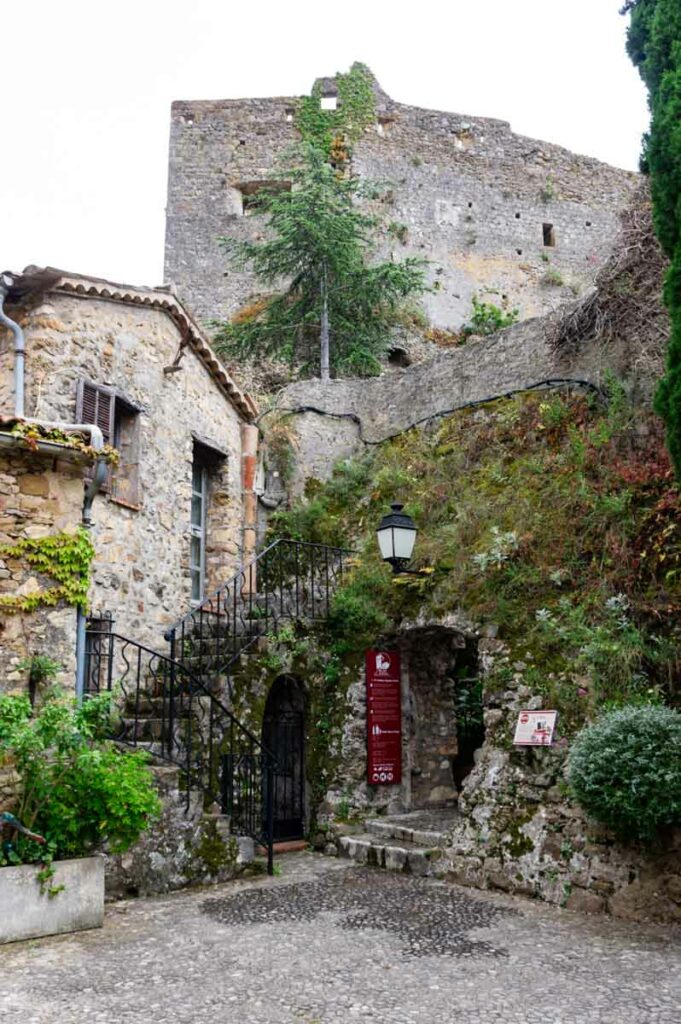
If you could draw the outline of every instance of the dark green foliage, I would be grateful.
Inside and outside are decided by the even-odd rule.
[[[305,497],[274,517],[274,534],[347,546],[357,550],[356,564],[334,602],[331,639],[344,652],[357,652],[378,642],[402,620],[422,615],[436,619],[460,608],[477,624],[494,623],[513,660],[524,661],[527,683],[560,713],[562,735],[573,733],[606,704],[678,699],[681,638],[681,505],[656,416],[633,415],[621,390],[612,384],[609,407],[594,406],[586,397],[528,396],[457,413],[430,431],[413,430],[338,465],[328,482],[309,481]],[[404,500],[419,529],[413,561],[421,574],[396,578],[379,560],[375,528],[391,501]]]
[[[652,843],[661,827],[681,824],[681,713],[665,707],[645,706],[624,708],[609,712],[579,733],[572,744],[569,761],[569,779],[573,792],[584,810],[626,840],[637,840]]]
[[[376,114],[372,78],[367,68],[362,63],[354,63],[349,72],[337,74],[335,78],[338,94],[338,103],[335,110],[322,110],[320,104],[321,94],[318,86],[311,94],[300,99],[296,116],[296,125],[304,142],[321,151],[328,159],[337,156],[346,161],[350,156],[349,145],[357,140],[368,126],[375,122]]]
[[[650,132],[645,141],[644,163],[650,175],[655,228],[663,248],[672,262],[665,286],[665,300],[670,312],[672,332],[668,352],[666,374],[660,384],[655,404],[667,427],[667,441],[677,475],[681,477],[681,4],[676,0],[628,0],[622,13],[631,12],[627,49],[649,91],[651,118]]]
[[[226,238],[221,241],[233,265],[250,268],[264,285],[277,289],[282,279],[290,281],[285,291],[271,294],[220,327],[216,339],[219,350],[241,358],[255,358],[262,355],[277,356],[308,368],[319,365],[324,309],[328,312],[331,368],[336,374],[371,375],[380,371],[379,357],[387,351],[405,299],[425,290],[424,261],[412,257],[400,262],[370,263],[372,218],[358,210],[354,200],[368,192],[368,187],[332,168],[321,151],[309,146],[301,151],[299,165],[285,172],[292,189],[258,193],[259,209],[268,216],[269,238],[259,243]]]
[[[52,690],[40,709],[34,712],[26,696],[0,696],[0,757],[15,764],[21,779],[21,795],[15,813],[25,826],[47,838],[46,848],[19,837],[12,858],[13,862],[32,862],[50,858],[84,856],[100,848],[105,842],[111,852],[122,852],[130,846],[158,813],[160,807],[144,753],[124,753],[105,740],[110,714],[109,695],[95,698],[79,705]]]
[[[460,334],[464,337],[475,335],[487,336],[512,325],[519,319],[519,309],[504,310],[492,303],[486,303],[473,296],[472,302],[473,310],[469,322],[461,328]]]

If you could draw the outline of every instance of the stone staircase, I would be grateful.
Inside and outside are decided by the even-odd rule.
[[[383,818],[366,820],[358,830],[341,836],[338,841],[339,855],[352,859],[358,864],[382,868],[386,870],[422,876],[441,876],[447,873],[444,851],[448,844],[448,834],[453,825],[458,812],[454,807],[438,811],[419,811]]]

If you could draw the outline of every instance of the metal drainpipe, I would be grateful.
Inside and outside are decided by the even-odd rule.
[[[21,419],[24,415],[24,379],[25,341],[22,328],[14,321],[9,318],[4,311],[4,302],[13,283],[12,276],[3,273],[0,277],[0,323],[7,327],[13,333],[15,345],[14,349],[15,355],[14,389],[15,393],[15,416]]]

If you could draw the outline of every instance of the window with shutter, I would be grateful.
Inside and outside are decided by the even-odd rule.
[[[100,427],[105,443],[119,449],[120,461],[114,472],[110,469],[102,488],[112,499],[136,508],[139,502],[139,409],[133,404],[110,388],[82,379],[78,381],[76,407],[76,421],[82,423],[93,423]]]
[[[105,444],[113,444],[114,434],[115,396],[112,390],[102,386],[96,385],[84,380],[79,380],[78,384],[76,408],[76,421],[82,423],[89,423],[97,425],[101,429]]]

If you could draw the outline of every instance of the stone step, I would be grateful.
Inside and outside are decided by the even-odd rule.
[[[442,850],[441,846],[427,846],[408,841],[392,842],[388,838],[381,840],[373,833],[364,833],[355,835],[341,836],[339,840],[339,854],[349,858],[359,864],[377,867],[392,871],[420,876],[435,876],[446,873],[445,862],[441,862]]]
[[[388,819],[386,820],[376,819],[364,821],[364,827],[368,833],[385,841],[390,840],[395,840],[399,843],[406,842],[422,846],[434,848],[444,848],[447,844],[447,838],[446,833],[411,826]]]

